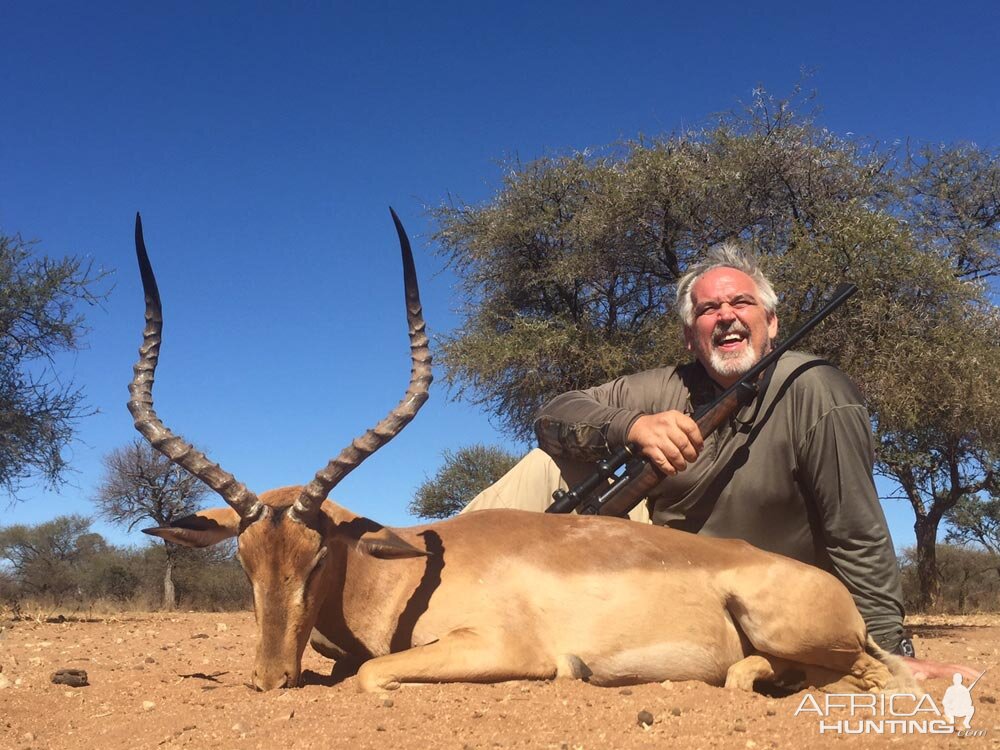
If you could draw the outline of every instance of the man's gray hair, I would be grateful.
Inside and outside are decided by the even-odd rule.
[[[737,244],[725,242],[712,247],[703,259],[689,268],[688,272],[678,281],[676,293],[676,304],[678,313],[684,325],[689,327],[694,324],[694,316],[693,301],[691,297],[691,288],[698,279],[709,271],[722,267],[734,268],[751,277],[758,289],[759,299],[769,316],[774,315],[777,307],[777,296],[770,282],[761,270],[755,257],[743,251]]]

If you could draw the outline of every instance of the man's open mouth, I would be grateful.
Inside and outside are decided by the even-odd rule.
[[[749,331],[741,330],[731,330],[726,332],[717,334],[713,337],[713,345],[717,348],[726,351],[734,350],[742,347],[745,341],[749,340]]]

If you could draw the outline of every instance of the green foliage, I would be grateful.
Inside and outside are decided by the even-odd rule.
[[[20,601],[42,606],[71,607],[78,610],[103,603],[118,607],[147,609],[161,602],[163,574],[167,553],[163,545],[150,545],[140,548],[110,546],[99,534],[90,532],[90,520],[79,516],[65,516],[34,526],[19,525],[0,528],[0,567],[0,603],[12,605],[17,611]],[[234,556],[235,543],[227,543],[204,549],[177,548],[173,564],[179,604],[188,609],[221,611],[247,608],[251,602],[251,592],[246,577]]]
[[[64,377],[57,376],[54,365],[56,354],[80,350],[87,329],[78,308],[81,303],[94,305],[107,294],[98,288],[105,274],[93,271],[82,259],[72,257],[56,260],[33,254],[31,245],[17,236],[0,235],[0,491],[12,495],[33,475],[39,475],[49,486],[59,483],[66,465],[61,453],[72,438],[76,422],[89,412],[84,403],[82,391]]]
[[[946,538],[949,543],[971,546],[979,545],[994,555],[1000,556],[1000,492],[994,486],[992,497],[968,496],[961,499],[949,512],[947,516],[949,527]]]
[[[1000,161],[996,152],[970,145],[925,147],[912,154],[835,135],[787,102],[759,92],[744,111],[724,115],[712,126],[656,139],[633,141],[592,154],[576,154],[508,165],[499,192],[482,206],[450,203],[434,210],[441,253],[461,279],[464,320],[456,332],[440,341],[446,380],[460,396],[485,407],[514,437],[530,439],[532,418],[540,405],[560,392],[601,383],[623,374],[686,359],[672,311],[677,278],[715,242],[736,239],[758,252],[779,293],[781,330],[790,331],[817,308],[826,290],[843,280],[856,281],[862,293],[806,341],[806,348],[837,363],[855,380],[868,400],[878,443],[877,470],[896,482],[917,516],[928,598],[933,598],[933,543],[941,517],[960,499],[987,490],[1000,474],[1000,393],[993,382],[1000,369],[999,314],[988,285],[1000,271]]]
[[[905,550],[900,558],[904,599],[904,605],[908,611],[929,611],[955,613],[993,612],[1000,611],[1000,557],[985,551],[959,545],[939,544],[936,551],[940,592],[932,607],[928,607],[923,599],[916,550],[912,548]]]
[[[34,595],[49,598],[57,602],[69,596],[79,595],[83,582],[82,567],[107,547],[101,537],[90,532],[90,519],[79,515],[63,516],[37,526],[16,525],[0,529],[0,559],[7,561],[12,576],[24,590]]]
[[[519,457],[499,448],[477,444],[454,451],[443,451],[444,463],[435,476],[421,484],[409,506],[409,512],[414,515],[427,518],[447,518],[457,513],[481,491],[501,477],[514,466]]]

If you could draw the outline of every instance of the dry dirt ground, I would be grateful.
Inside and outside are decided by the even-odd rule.
[[[962,747],[971,750],[1000,747],[1000,657],[1000,616],[922,618],[912,622],[919,651],[928,658],[962,662],[988,671],[972,693],[977,711],[971,723],[978,736],[821,734],[817,710],[794,715],[807,693],[778,698],[741,693],[689,682],[642,685],[629,688],[601,688],[570,681],[416,686],[381,694],[359,694],[354,677],[336,682],[330,676],[330,662],[307,650],[304,688],[258,693],[248,688],[255,638],[252,614],[135,614],[54,622],[0,621],[0,748],[65,748],[75,750],[166,748],[456,748],[564,748],[802,748],[818,746],[925,748]],[[50,682],[51,673],[68,667],[87,671],[90,686],[74,688]],[[927,692],[939,705],[949,680],[926,682]],[[849,718],[843,710],[833,709],[829,722]],[[640,725],[640,711],[651,715],[652,725]],[[918,717],[938,718],[922,711]]]

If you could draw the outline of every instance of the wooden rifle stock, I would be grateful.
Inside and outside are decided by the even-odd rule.
[[[634,446],[627,445],[610,457],[598,463],[595,472],[577,486],[567,491],[559,490],[553,494],[553,502],[545,511],[551,513],[569,513],[576,509],[579,514],[591,514],[624,517],[666,477],[636,451]],[[741,379],[727,389],[712,403],[697,410],[694,417],[703,438],[706,438],[757,396],[757,384],[763,373],[822,320],[858,290],[856,284],[844,283],[836,288],[830,300],[806,323],[752,367]],[[623,466],[624,473],[617,473]]]

